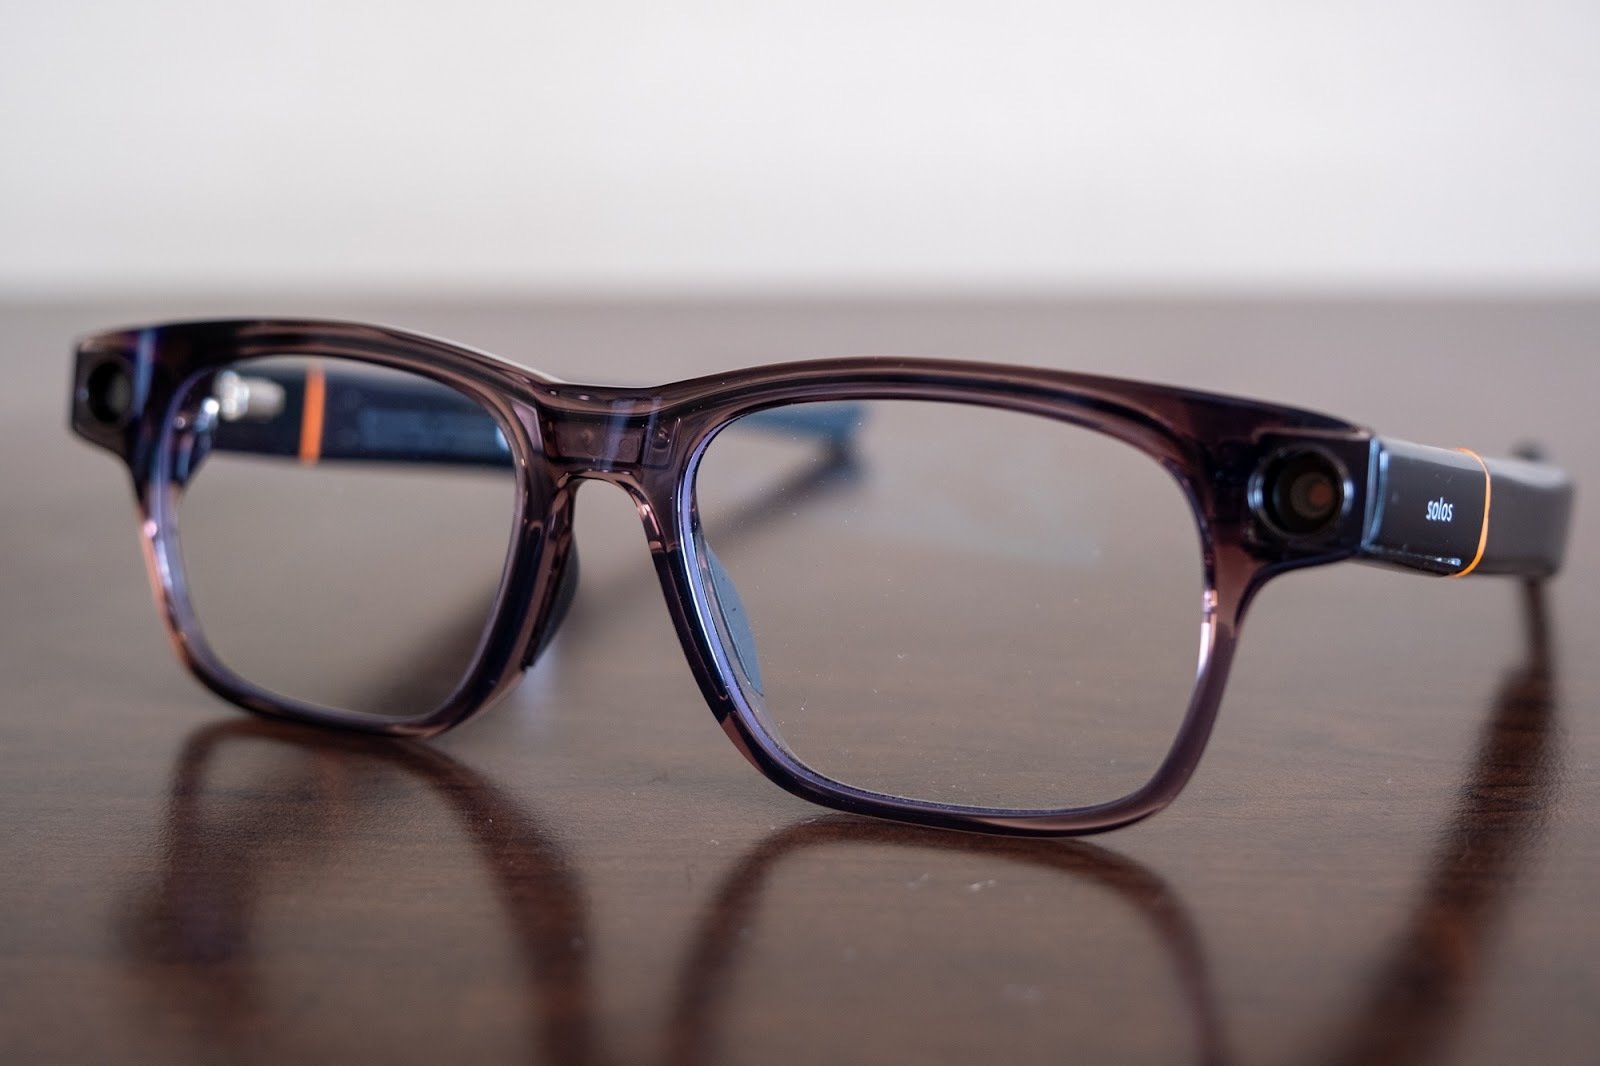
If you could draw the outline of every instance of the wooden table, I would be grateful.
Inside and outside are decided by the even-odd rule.
[[[0,308],[0,446],[3,450],[0,769],[0,1059],[7,1061],[736,1062],[1593,1063],[1600,1054],[1600,655],[1600,544],[1588,493],[1600,480],[1600,303],[1588,301],[528,303],[474,308],[276,300],[233,306],[198,303]],[[150,606],[123,470],[66,433],[68,345],[72,335],[117,323],[237,312],[362,317],[437,333],[573,379],[647,382],[778,359],[868,353],[938,355],[1072,367],[1242,393],[1337,413],[1409,440],[1498,450],[1535,435],[1579,481],[1580,500],[1566,572],[1548,588],[1542,625],[1530,626],[1518,585],[1497,579],[1449,582],[1339,565],[1275,582],[1253,608],[1217,731],[1198,776],[1172,809],[1135,827],[1079,842],[997,840],[834,817],[776,789],[746,764],[716,729],[683,662],[628,501],[595,485],[578,523],[585,578],[566,630],[508,703],[435,742],[394,743],[263,724],[215,700],[177,667]]]

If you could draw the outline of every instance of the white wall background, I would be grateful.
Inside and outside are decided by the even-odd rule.
[[[608,0],[562,3],[413,0],[142,1],[10,0],[0,8],[0,292],[338,287],[464,289],[1235,288],[1591,288],[1600,284],[1600,4],[1590,0],[959,2]]]

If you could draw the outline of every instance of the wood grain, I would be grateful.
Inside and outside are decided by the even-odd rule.
[[[643,382],[777,359],[868,353],[942,355],[1069,366],[1255,395],[1348,416],[1407,439],[1495,452],[1534,435],[1576,476],[1580,502],[1567,569],[1535,604],[1511,581],[1436,581],[1347,566],[1295,575],[1270,587],[1252,611],[1218,729],[1199,775],[1175,806],[1147,823],[1085,842],[993,841],[830,816],[782,793],[747,766],[716,729],[683,664],[631,505],[600,484],[579,494],[583,582],[564,630],[507,704],[430,744],[381,742],[256,722],[217,702],[180,672],[150,607],[123,474],[66,432],[67,343],[73,334],[130,321],[241,310],[200,304],[0,308],[0,470],[6,501],[0,513],[0,803],[0,1059],[9,1062],[584,1062],[1591,1063],[1600,1040],[1600,787],[1597,536],[1586,493],[1600,478],[1600,303],[1589,301],[902,302],[530,304],[524,307],[254,306],[252,312],[341,315],[421,328],[577,379]],[[955,684],[938,716],[971,712]]]

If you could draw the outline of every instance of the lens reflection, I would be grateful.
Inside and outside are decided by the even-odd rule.
[[[709,444],[695,479],[701,595],[728,651],[726,669],[767,729],[811,769],[846,785],[905,798],[972,807],[1053,810],[1116,800],[1147,782],[1172,743],[1194,686],[1204,575],[1196,523],[1184,492],[1156,462],[1123,442],[1057,420],[966,405],[904,401],[855,403],[849,446],[860,454],[860,474],[851,486],[760,530],[741,530],[741,503],[766,485],[828,459],[802,416],[811,407],[836,412],[839,405],[795,405],[785,423],[765,413],[762,433],[724,431]]]

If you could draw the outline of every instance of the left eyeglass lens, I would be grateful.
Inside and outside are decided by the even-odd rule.
[[[1197,519],[1181,484],[1150,456],[1113,437],[1060,420],[983,406],[931,401],[869,400],[776,407],[733,421],[708,444],[695,474],[695,551],[706,618],[725,650],[724,675],[762,729],[798,763],[837,784],[898,799],[978,810],[1058,811],[1120,800],[1152,780],[1175,740],[1193,695],[1207,584]]]
[[[395,718],[415,717],[440,708],[465,677],[487,629],[506,562],[516,508],[516,484],[506,439],[495,417],[470,396],[429,378],[352,361],[285,357],[247,360],[193,379],[180,397],[162,448],[172,492],[166,526],[205,645],[219,662],[241,679],[276,695],[328,708]]]

